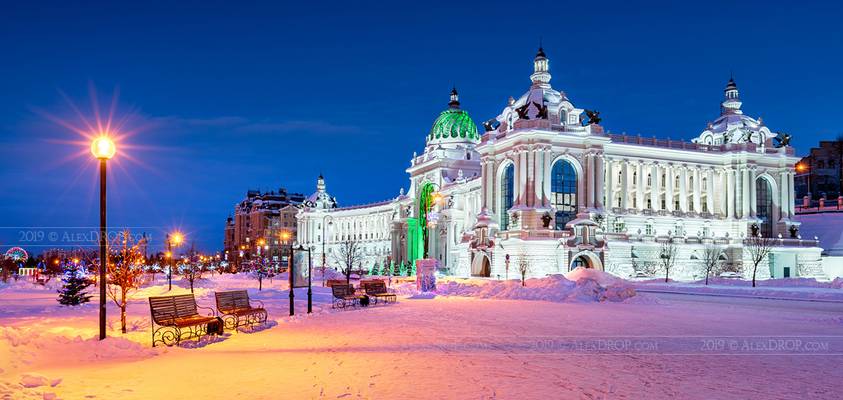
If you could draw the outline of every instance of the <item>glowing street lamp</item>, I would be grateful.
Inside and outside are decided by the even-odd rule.
[[[167,248],[166,256],[169,260],[168,277],[168,291],[172,289],[172,275],[174,267],[174,258],[172,255],[172,247],[174,246],[178,247],[184,240],[183,234],[175,230],[174,232],[166,236]]]
[[[99,339],[103,340],[106,336],[106,280],[108,260],[106,238],[106,191],[107,161],[115,155],[116,151],[116,147],[113,141],[107,136],[104,135],[97,138],[92,142],[91,147],[92,154],[100,161],[100,235],[99,239],[100,255],[99,282]]]

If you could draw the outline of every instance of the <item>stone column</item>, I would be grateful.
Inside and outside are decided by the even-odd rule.
[[[726,171],[727,175],[728,188],[726,193],[727,195],[727,214],[728,218],[736,218],[736,196],[737,192],[736,183],[736,171],[733,169],[729,169]]]
[[[544,168],[544,151],[540,146],[533,149],[534,159],[534,180],[533,188],[534,194],[533,198],[534,206],[539,207],[543,207],[544,205],[542,189],[544,184],[544,180],[547,179],[547,172]]]
[[[757,213],[757,197],[756,199],[757,194],[756,189],[757,171],[755,167],[754,167],[749,170],[749,177],[750,208],[750,217],[756,217]]]
[[[716,193],[715,186],[714,172],[713,168],[706,168],[706,187],[704,188],[706,195],[706,202],[707,212],[711,214],[715,214],[716,212],[714,204],[714,197]]]
[[[596,160],[595,187],[595,207],[602,210],[605,206],[604,190],[605,186],[604,157],[603,154],[598,154]]]
[[[749,217],[750,203],[750,180],[749,169],[746,167],[743,168],[741,179],[742,183],[741,187],[742,197],[741,218],[745,218]]]
[[[521,171],[520,160],[520,150],[513,150],[513,163],[514,167],[513,174],[513,206],[519,204],[520,194],[521,193],[520,186],[520,175]],[[503,182],[504,176],[501,176],[500,180],[502,184]],[[501,202],[501,208],[503,208],[503,204]]]
[[[494,158],[490,158],[488,162],[488,166],[487,171],[489,175],[487,178],[487,191],[488,195],[487,202],[487,208],[490,213],[497,213],[497,189],[496,191],[497,183],[496,178],[497,176],[498,164]]]
[[[780,208],[780,218],[784,219],[788,218],[789,214],[788,198],[787,194],[788,190],[788,179],[787,172],[783,170],[780,173],[780,182],[779,187],[780,191],[779,195],[780,201],[779,200]]]
[[[606,158],[605,161],[606,167],[605,182],[606,198],[606,202],[605,207],[610,211],[614,206],[614,184],[615,180],[614,175],[613,160],[610,158]]]
[[[629,207],[628,201],[629,185],[628,172],[629,174],[629,163],[626,159],[621,162],[621,180],[620,189],[622,197],[621,198],[621,208],[625,214]]]
[[[683,165],[680,168],[679,196],[680,196],[679,200],[680,210],[683,212],[688,212],[688,203],[687,199],[688,195],[687,186],[687,167]]]
[[[725,217],[729,217],[728,202],[727,200],[729,187],[728,180],[728,171],[725,169],[720,169],[719,172],[720,183],[717,192],[719,203],[719,212],[721,216]]]
[[[550,204],[549,198],[551,193],[552,167],[553,157],[552,148],[549,146],[544,149],[544,159],[545,171],[544,173],[545,179],[543,183],[544,190],[543,199],[543,205],[547,208]]]
[[[518,204],[522,206],[526,206],[528,193],[527,192],[528,167],[527,158],[527,152],[524,148],[519,151],[519,156],[520,172],[518,177],[519,195],[519,200]]]
[[[665,187],[666,185],[665,196],[666,210],[672,213],[675,209],[674,197],[675,193],[675,184],[674,169],[672,164],[668,164],[665,168],[666,172],[666,178]]]
[[[589,209],[594,209],[595,187],[596,182],[595,175],[595,154],[589,153],[585,155],[586,165],[587,170],[585,175],[587,180],[586,207]]]
[[[788,185],[787,196],[788,200],[787,204],[788,214],[791,217],[795,215],[795,193],[794,178],[795,172],[791,170],[787,172],[788,178]]]
[[[692,192],[693,208],[695,213],[699,213],[702,211],[701,198],[701,175],[699,167],[694,167],[692,172],[693,180],[693,194]]]
[[[636,164],[636,173],[637,177],[636,188],[636,209],[640,211],[644,209],[646,201],[645,196],[645,174],[643,162],[639,161]]]
[[[526,192],[528,195],[525,202],[527,206],[535,207],[536,203],[535,199],[536,195],[535,187],[536,182],[539,178],[538,174],[538,170],[536,167],[536,152],[535,148],[531,146],[527,152],[527,160],[528,164],[527,179],[525,182],[527,186]]]
[[[487,208],[487,203],[489,195],[488,192],[489,187],[488,184],[488,179],[490,175],[488,171],[488,160],[484,158],[481,158],[481,182],[482,186],[481,191],[481,208]]]
[[[659,165],[653,162],[651,170],[651,202],[652,210],[657,211],[661,210],[660,192],[661,188],[661,177]]]

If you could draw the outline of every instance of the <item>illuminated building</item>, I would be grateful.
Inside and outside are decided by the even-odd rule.
[[[433,123],[422,154],[413,156],[407,169],[410,179],[409,190],[393,199],[368,205],[334,208],[304,207],[299,216],[299,241],[315,249],[317,261],[324,241],[329,265],[338,246],[348,239],[362,242],[364,267],[387,262],[413,262],[425,256],[439,260],[441,273],[459,276],[514,277],[514,262],[507,271],[507,259],[527,258],[530,277],[564,272],[576,266],[599,268],[627,278],[658,267],[665,242],[677,247],[672,277],[680,279],[699,277],[701,252],[707,245],[724,249],[723,263],[751,275],[745,243],[749,235],[758,234],[777,239],[771,257],[759,267],[758,276],[823,276],[818,243],[799,237],[799,222],[794,220],[794,166],[798,159],[790,146],[774,146],[775,134],[759,120],[744,115],[737,85],[731,78],[725,88],[719,116],[690,142],[611,134],[600,125],[599,114],[576,107],[565,92],[552,88],[548,57],[540,49],[534,60],[529,90],[518,98],[511,98],[497,116],[483,123],[483,133],[460,105],[457,90],[452,91],[449,105]]]

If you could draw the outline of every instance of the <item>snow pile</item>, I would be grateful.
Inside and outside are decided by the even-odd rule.
[[[8,282],[4,282],[0,281],[0,290],[37,290],[54,291],[59,289],[62,284],[61,279],[57,277],[50,280],[43,285],[35,282],[30,278],[25,277],[17,280],[9,279]]]
[[[578,267],[573,270],[565,274],[564,275],[566,279],[573,281],[578,281],[582,279],[592,279],[598,282],[600,285],[605,286],[623,285],[627,283],[625,280],[614,275],[596,269],[590,268]]]
[[[32,329],[12,327],[0,327],[0,342],[4,342],[12,349],[22,349],[23,363],[30,364],[43,352],[51,354],[51,358],[60,357],[71,357],[76,361],[111,359],[139,359],[153,356],[158,353],[149,346],[121,337],[109,337],[102,341],[94,337],[84,339],[79,335],[71,338],[61,333],[41,332]]]
[[[623,301],[636,295],[635,290],[622,279],[613,277],[599,271],[591,272],[576,271],[570,276],[576,280],[567,279],[564,275],[551,275],[544,278],[530,279],[526,280],[526,286],[522,286],[520,281],[516,280],[501,281],[478,279],[446,279],[437,281],[436,295],[471,297],[494,299],[529,300],[538,300],[556,302],[581,302]],[[406,293],[413,292],[408,283],[397,287],[397,293]]]

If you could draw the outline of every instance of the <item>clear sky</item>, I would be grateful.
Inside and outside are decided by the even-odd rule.
[[[577,107],[601,110],[602,124],[610,131],[690,140],[717,116],[723,88],[733,72],[748,115],[761,116],[770,129],[792,133],[799,155],[822,139],[831,139],[843,132],[840,108],[843,103],[843,6],[838,2],[645,2],[496,2],[484,1],[354,3],[313,1],[236,4],[167,1],[161,3],[69,5],[29,2],[5,3],[0,10],[0,148],[0,249],[17,244],[50,244],[31,237],[38,227],[73,227],[82,232],[97,224],[97,173],[82,136],[69,128],[95,119],[94,108],[107,115],[112,104],[125,135],[109,176],[109,223],[148,232],[158,246],[166,230],[180,228],[205,251],[221,249],[224,221],[248,189],[276,189],[283,185],[292,191],[312,193],[318,173],[325,174],[328,190],[343,205],[385,200],[409,185],[405,169],[414,150],[421,152],[432,121],[446,105],[451,84],[459,88],[462,105],[478,123],[498,114],[509,96],[520,96],[528,87],[533,58],[541,38],[550,62],[554,87],[564,91]]]

